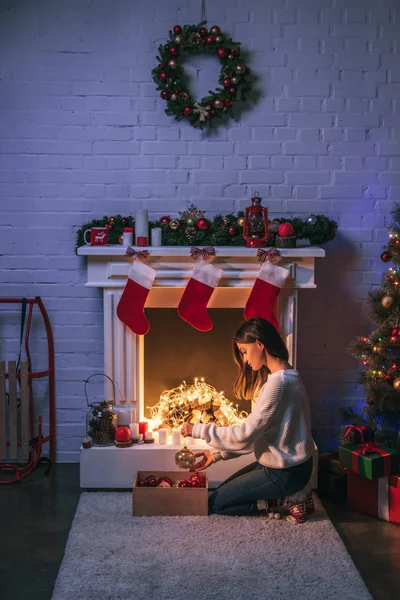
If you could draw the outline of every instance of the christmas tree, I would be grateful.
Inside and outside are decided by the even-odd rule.
[[[358,337],[349,347],[350,354],[362,362],[362,380],[367,392],[366,402],[364,406],[355,408],[347,408],[343,410],[347,422],[356,425],[367,425],[375,430],[375,441],[396,448],[399,444],[400,418],[400,206],[396,204],[396,208],[392,211],[393,223],[389,230],[389,239],[381,255],[382,261],[391,265],[385,273],[382,285],[369,291],[369,302],[371,309],[370,319],[377,327],[366,337]]]

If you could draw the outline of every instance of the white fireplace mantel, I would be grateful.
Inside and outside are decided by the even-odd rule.
[[[104,305],[104,372],[115,381],[125,401],[137,409],[137,419],[144,416],[144,337],[135,335],[119,321],[116,315],[116,308],[126,283],[133,258],[125,256],[126,249],[119,245],[95,246],[85,246],[78,248],[78,255],[87,257],[87,287],[102,288]],[[125,449],[94,448],[81,451],[81,487],[123,488],[132,486],[136,457],[141,459],[140,468],[144,470],[164,468],[173,468],[173,455],[178,447],[169,446],[170,458],[166,446],[160,446],[163,455],[157,454],[156,447],[134,448]],[[280,294],[278,310],[281,334],[288,348],[290,364],[296,365],[297,330],[297,295],[299,289],[315,288],[315,259],[325,257],[325,251],[320,247],[305,246],[293,249],[277,249],[276,263],[289,270],[289,279]],[[244,308],[260,267],[257,259],[257,249],[225,246],[215,248],[215,253],[210,262],[223,270],[222,277],[208,304],[208,308]],[[147,299],[145,308],[176,308],[196,262],[190,255],[190,247],[162,247],[133,248],[137,251],[147,250],[149,254],[146,263],[156,271],[155,281]],[[235,470],[246,464],[246,456],[232,461],[221,461],[213,466],[211,484],[217,484],[231,473],[225,473],[227,465],[233,462]],[[111,382],[105,381],[105,397],[112,397]]]

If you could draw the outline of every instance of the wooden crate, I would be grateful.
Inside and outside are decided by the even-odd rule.
[[[169,477],[174,481],[189,478],[190,474],[185,471],[137,471],[133,486],[133,516],[208,516],[208,474],[204,472],[206,479],[206,488],[170,488],[148,487],[139,487],[139,481],[153,475],[158,478],[165,477]]]

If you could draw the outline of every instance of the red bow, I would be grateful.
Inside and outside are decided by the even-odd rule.
[[[349,441],[351,431],[358,431],[360,434],[361,439],[361,443],[364,443],[364,434],[365,426],[360,426],[350,425],[352,426],[347,426],[344,433],[344,437]]]
[[[134,250],[133,248],[129,246],[126,251],[125,255],[131,257],[135,257],[142,261],[143,261],[147,260],[149,253],[147,250],[139,251]]]
[[[190,250],[190,255],[194,260],[198,260],[200,258],[207,261],[211,258],[211,256],[215,255],[215,251],[214,247],[206,247],[202,249],[192,246]]]
[[[267,261],[270,261],[271,263],[275,263],[276,261],[277,252],[275,248],[271,248],[267,250],[262,250],[264,249],[259,248],[257,252],[257,254],[258,262],[263,263]]]
[[[377,453],[384,457],[384,472],[383,476],[390,476],[391,466],[390,454],[381,448],[379,444],[368,443],[361,444],[359,448],[353,451],[352,456],[352,466],[353,470],[357,473],[359,472],[358,465],[358,458],[360,454]]]

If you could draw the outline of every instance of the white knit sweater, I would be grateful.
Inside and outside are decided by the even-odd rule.
[[[254,451],[256,460],[264,466],[274,468],[284,468],[296,465],[304,462],[312,456],[314,446],[311,433],[309,404],[306,391],[298,373],[295,369],[277,371],[268,376],[268,380],[261,389],[253,410],[242,424],[224,427],[218,427],[214,424],[195,423],[192,434],[194,438],[202,438],[211,446],[219,450],[221,457],[225,460]]]

